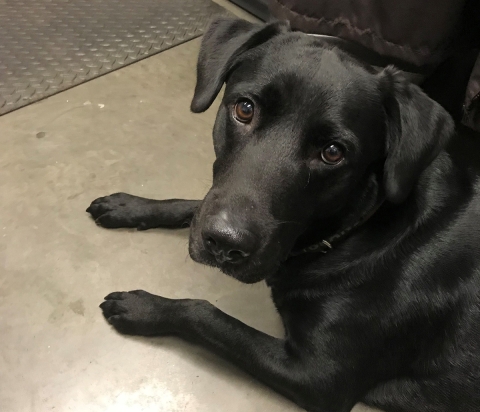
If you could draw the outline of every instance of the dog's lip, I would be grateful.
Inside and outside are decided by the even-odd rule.
[[[230,261],[219,262],[213,254],[206,252],[203,253],[201,252],[198,257],[198,258],[197,262],[203,264],[223,270],[225,268],[226,270],[231,267],[232,268],[237,268],[243,264],[245,263],[243,262],[228,262]]]
[[[234,265],[238,265],[244,262],[241,261],[243,260],[236,260],[229,257],[223,252],[216,252],[218,253],[213,252],[209,252],[210,255],[214,257],[214,258],[218,263],[220,265],[227,264]]]
[[[216,261],[213,255],[204,250],[201,250],[191,256],[195,262],[218,269],[224,274],[233,278],[243,283],[249,284],[258,282],[264,279],[268,271],[269,270],[264,270],[260,276],[260,274],[252,273],[248,270],[249,266],[248,261],[244,262],[240,262],[240,264],[234,264],[231,262],[226,262],[222,264]]]
[[[238,265],[221,265],[217,267],[220,271],[228,276],[232,277],[240,282],[249,284],[258,282],[264,279],[265,277],[264,273],[260,274],[251,273],[248,271],[240,270]]]

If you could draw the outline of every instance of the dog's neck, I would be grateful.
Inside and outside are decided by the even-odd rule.
[[[392,236],[397,237],[401,235],[403,222],[408,221],[409,229],[414,230],[424,224],[434,216],[439,210],[457,205],[468,194],[465,189],[468,185],[469,175],[462,170],[456,168],[447,153],[443,152],[437,157],[442,158],[441,162],[434,161],[427,169],[422,172],[407,201],[400,206],[385,202],[385,198],[381,183],[381,175],[372,174],[363,189],[359,192],[347,203],[355,205],[352,209],[342,211],[345,218],[333,218],[317,222],[297,240],[291,257],[325,251],[329,253],[364,226],[368,226],[372,217],[379,216],[392,232]],[[440,199],[432,193],[444,193],[445,197]],[[338,225],[332,226],[330,221],[338,221]],[[324,240],[331,244],[332,248],[324,244]]]
[[[369,177],[365,188],[358,199],[354,202],[355,207],[345,213],[345,217],[341,222],[339,227],[330,232],[307,234],[308,241],[302,240],[299,242],[301,246],[293,249],[289,256],[290,258],[309,253],[327,253],[370,219],[378,210],[383,204],[385,200],[385,196],[378,182],[378,176],[373,172]]]

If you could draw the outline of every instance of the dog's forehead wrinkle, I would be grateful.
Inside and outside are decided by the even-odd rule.
[[[368,99],[374,90],[370,85],[365,86],[351,78],[341,78],[335,77],[334,73],[304,73],[300,70],[290,70],[285,68],[271,75],[258,78],[256,84],[253,82],[250,87],[262,98],[273,103],[300,109],[305,114],[309,112],[321,110],[333,112],[339,110],[341,106],[350,106],[354,104],[360,107],[363,99]]]

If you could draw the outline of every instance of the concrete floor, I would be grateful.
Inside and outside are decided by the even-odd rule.
[[[145,232],[126,230],[110,231],[97,227],[84,210],[95,197],[119,191],[155,198],[202,198],[209,186],[213,153],[210,135],[216,108],[200,116],[188,112],[195,79],[195,66],[200,40],[195,40],[0,118],[0,337],[0,411],[10,412],[77,411],[81,412],[128,411],[223,411],[296,411],[297,407],[250,377],[205,351],[172,338],[152,339],[120,336],[104,320],[97,305],[107,293],[118,290],[142,289],[173,298],[193,297],[207,299],[226,312],[263,331],[278,336],[282,336],[282,329],[265,284],[243,285],[215,270],[195,264],[187,257],[187,231],[156,230]],[[359,405],[354,411],[368,411]]]

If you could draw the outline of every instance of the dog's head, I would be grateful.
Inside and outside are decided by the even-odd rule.
[[[225,83],[226,88],[218,113],[213,133],[216,158],[213,169],[213,184],[192,222],[190,242],[190,255],[194,260],[219,267],[226,273],[246,283],[256,282],[275,272],[288,255],[298,238],[315,222],[334,222],[341,219],[361,198],[374,166],[380,165],[383,188],[388,201],[400,204],[408,197],[419,175],[438,154],[453,132],[453,122],[443,108],[429,98],[416,86],[409,83],[394,68],[388,68],[379,73],[339,50],[314,37],[291,32],[286,23],[255,24],[233,19],[220,19],[213,22],[203,39],[198,62],[196,88],[191,107],[193,112],[202,112],[208,109]]]

